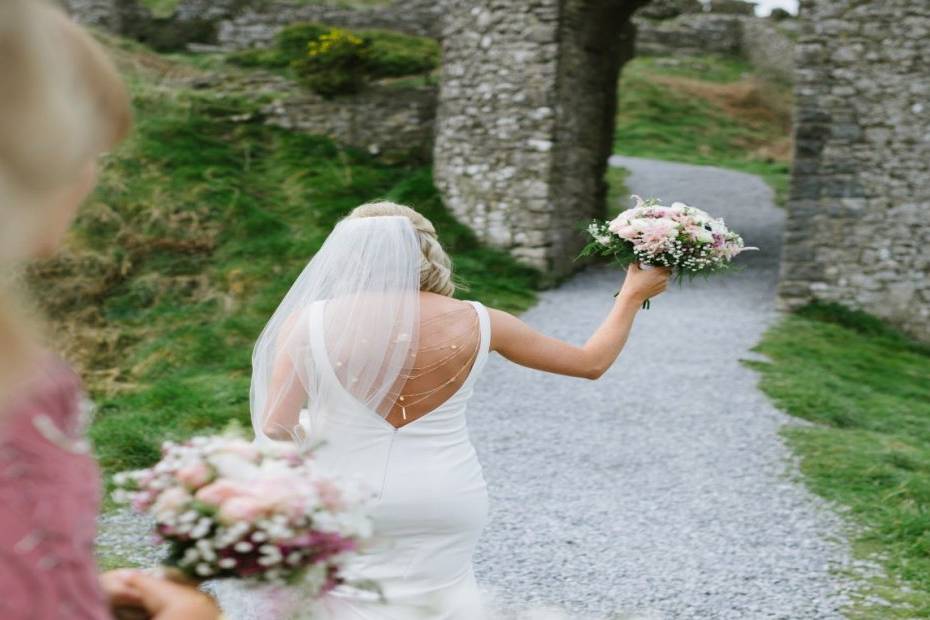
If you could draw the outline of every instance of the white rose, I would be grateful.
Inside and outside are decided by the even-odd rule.
[[[208,458],[209,463],[214,467],[217,472],[219,478],[227,478],[235,480],[250,480],[255,478],[259,472],[259,468],[254,464],[241,456],[231,453],[225,452],[211,455]]]

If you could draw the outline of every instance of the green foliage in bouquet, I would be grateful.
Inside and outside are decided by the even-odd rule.
[[[596,256],[607,258],[619,267],[625,269],[632,264],[638,262],[638,258],[634,252],[632,244],[626,242],[614,236],[608,229],[609,221],[595,220],[582,230],[592,237],[573,260],[577,261],[583,257]],[[610,239],[610,243],[604,243],[597,238]]]
[[[593,237],[582,249],[578,255],[572,260],[576,261],[587,256],[596,256],[608,258],[619,267],[624,270],[634,263],[639,262],[639,258],[634,253],[632,244],[623,241],[613,235],[608,229],[609,222],[595,220],[584,230]],[[651,304],[648,298],[642,305],[643,309],[649,309]],[[681,272],[677,270],[674,277],[681,279]],[[610,238],[610,243],[604,243],[597,238],[604,240]],[[618,290],[613,297],[619,295]]]
[[[368,64],[370,56],[370,42],[343,29],[334,28],[307,43],[305,54],[295,61],[292,65],[298,77],[307,87],[325,97],[358,93],[368,81]]]

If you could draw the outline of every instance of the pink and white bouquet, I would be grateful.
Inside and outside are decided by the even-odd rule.
[[[288,443],[258,447],[239,437],[197,437],[182,443],[166,442],[162,448],[162,460],[150,468],[115,475],[115,500],[131,503],[135,510],[154,516],[156,536],[169,545],[166,565],[180,570],[186,578],[197,581],[220,578],[237,578],[255,582],[277,584],[299,584],[308,595],[317,598],[344,581],[341,570],[346,559],[370,536],[373,528],[365,510],[370,494],[356,484],[324,477],[313,464],[312,454]]]
[[[722,219],[714,218],[702,210],[677,201],[666,207],[656,199],[644,200],[634,194],[635,206],[621,213],[611,221],[595,220],[586,229],[591,239],[578,256],[598,255],[610,257],[620,266],[625,268],[632,263],[671,268],[679,279],[722,271],[730,267],[730,262],[743,251],[758,249],[745,246],[741,236],[728,229]]]

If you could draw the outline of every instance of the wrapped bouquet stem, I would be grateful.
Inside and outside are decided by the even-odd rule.
[[[720,272],[731,268],[731,261],[743,251],[759,249],[745,246],[742,238],[735,232],[729,230],[722,219],[714,218],[702,210],[677,201],[666,207],[656,199],[644,200],[639,196],[633,195],[636,204],[610,221],[594,220],[586,227],[591,239],[576,258],[593,255],[608,257],[620,267],[625,268],[636,262],[644,269],[663,267],[671,269],[678,280]],[[642,306],[649,308],[649,299]]]

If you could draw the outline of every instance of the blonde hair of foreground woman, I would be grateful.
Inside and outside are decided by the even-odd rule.
[[[1,0],[0,5],[0,197],[0,405],[16,383],[30,371],[37,348],[35,334],[18,310],[10,276],[18,263],[51,254],[60,243],[77,210],[75,195],[92,187],[96,176],[96,158],[122,140],[131,128],[130,98],[115,68],[97,42],[59,10],[40,0]]]
[[[420,242],[421,254],[420,277],[420,290],[452,297],[457,287],[467,291],[466,286],[454,279],[452,271],[452,261],[439,242],[435,227],[429,219],[410,207],[387,201],[378,201],[364,204],[352,210],[345,219],[380,216],[405,216],[412,222]]]

